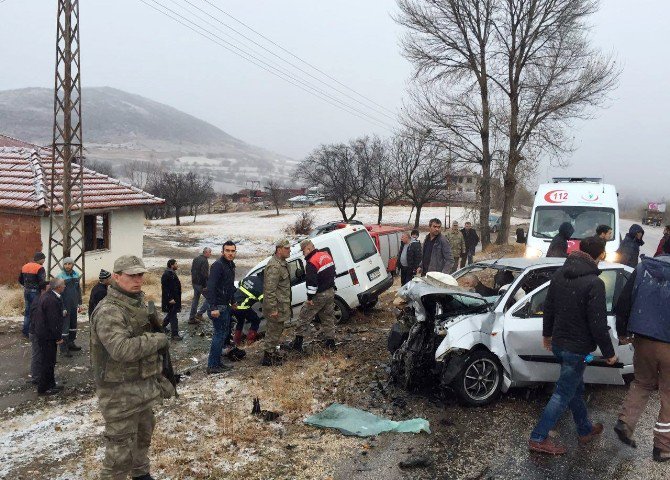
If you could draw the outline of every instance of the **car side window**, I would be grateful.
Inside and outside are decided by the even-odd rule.
[[[288,263],[290,276],[290,282],[292,286],[300,284],[305,282],[305,272],[302,260],[301,259],[297,259]]]
[[[548,291],[548,287],[535,293],[524,306],[513,312],[512,316],[518,318],[541,318],[544,314],[544,307]]]
[[[612,314],[620,293],[624,286],[627,280],[626,272],[620,269],[614,269],[610,270],[603,270],[600,276],[605,285],[606,295],[606,301],[608,314]]]

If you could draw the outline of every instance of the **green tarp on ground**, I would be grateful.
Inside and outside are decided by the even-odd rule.
[[[384,418],[365,411],[337,403],[333,403],[323,411],[307,418],[304,422],[313,426],[327,428],[334,428],[346,435],[363,437],[376,435],[385,432],[410,433],[418,433],[422,432],[431,433],[428,420],[419,418],[403,421],[395,421]]]

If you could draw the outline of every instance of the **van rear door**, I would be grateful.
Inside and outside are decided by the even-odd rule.
[[[345,236],[345,241],[354,265],[350,274],[355,277],[354,283],[358,282],[360,291],[366,291],[386,279],[388,275],[386,270],[386,266],[382,260],[372,239],[367,230],[361,229]]]

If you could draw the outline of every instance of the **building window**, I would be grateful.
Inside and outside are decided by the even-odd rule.
[[[458,179],[458,183],[461,184],[465,181],[464,180],[463,177],[459,177]]]
[[[85,251],[90,251],[101,250],[110,248],[110,239],[109,216],[108,212],[103,214],[91,215],[85,215],[84,219],[85,223]]]
[[[473,183],[473,178],[471,177],[467,177],[466,179],[466,183],[471,184]]]

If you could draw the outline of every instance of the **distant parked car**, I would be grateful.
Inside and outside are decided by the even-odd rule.
[[[323,201],[325,197],[318,195],[299,195],[286,200],[291,208],[302,206],[313,206],[318,204]]]
[[[500,227],[501,217],[497,215],[490,215],[489,218],[489,228],[491,232],[495,233],[499,231]]]

